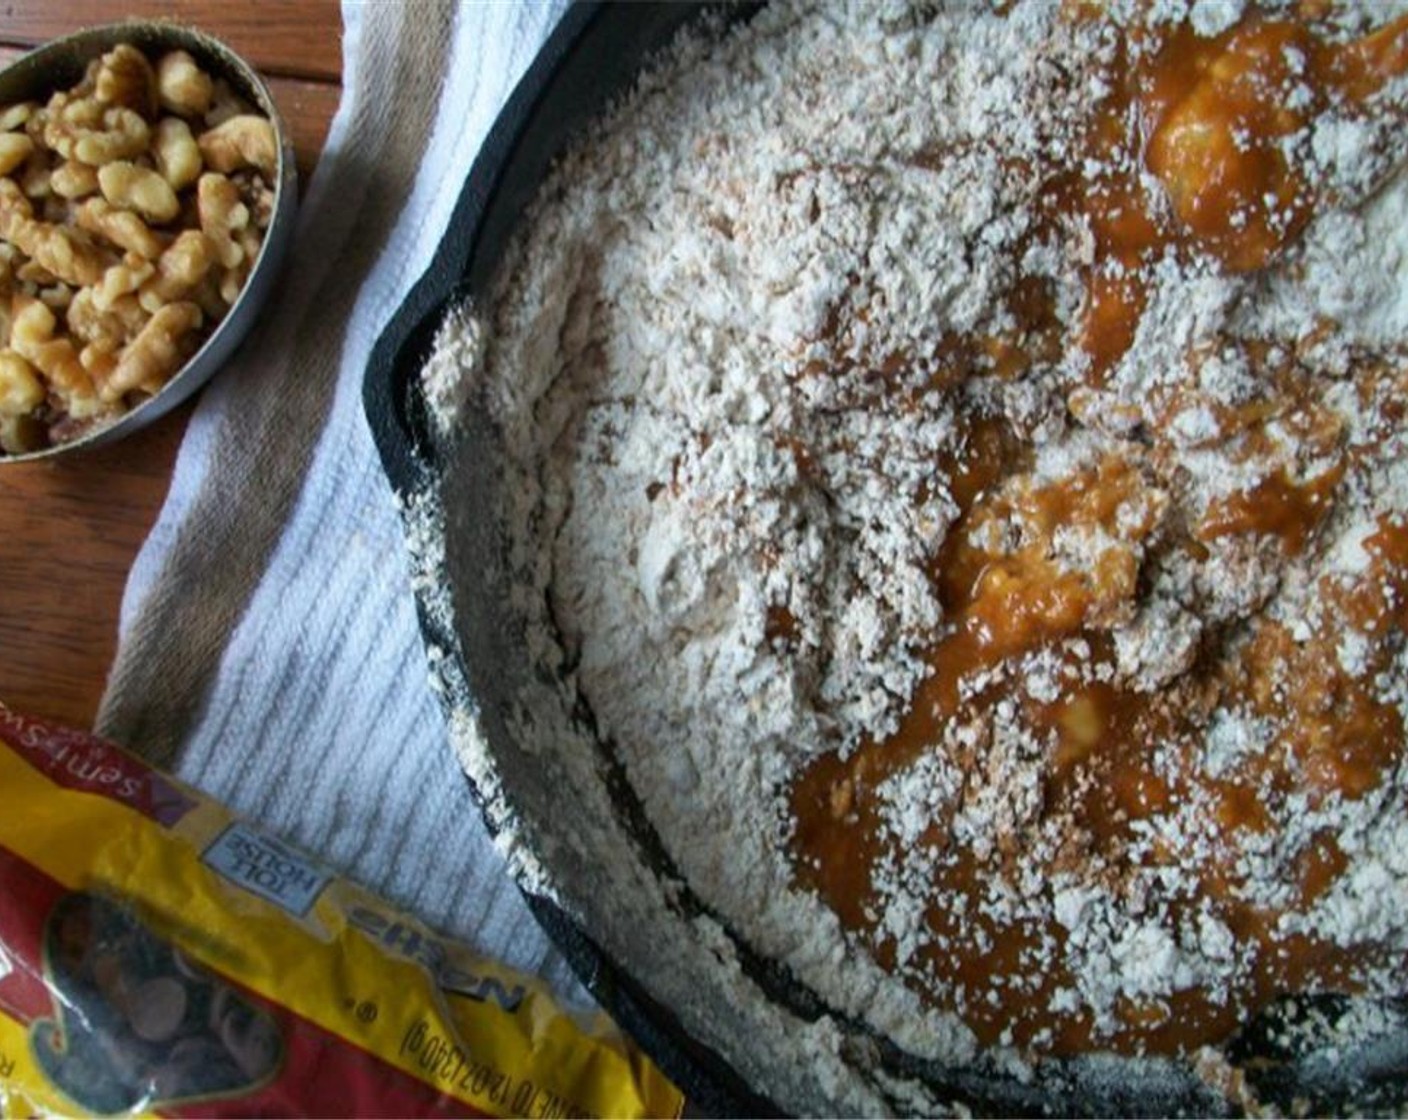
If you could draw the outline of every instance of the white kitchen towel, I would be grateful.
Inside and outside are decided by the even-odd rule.
[[[98,728],[452,935],[546,977],[573,1003],[587,999],[533,920],[489,841],[450,749],[428,682],[398,518],[361,406],[361,385],[373,342],[432,257],[469,168],[498,111],[561,14],[565,2],[452,4],[444,0],[344,0],[344,93],[318,166],[304,196],[296,238],[274,304],[237,358],[212,384],[189,422],[166,504],[134,567],[124,598],[119,649],[99,717]]]

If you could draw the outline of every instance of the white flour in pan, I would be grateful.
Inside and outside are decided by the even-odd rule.
[[[1034,701],[1054,701],[1083,672],[1144,692],[1179,679],[1212,625],[1227,626],[1230,649],[1258,617],[1307,633],[1319,625],[1316,581],[1362,574],[1372,526],[1408,513],[1408,446],[1392,417],[1393,391],[1370,397],[1355,363],[1400,361],[1408,327],[1408,179],[1392,173],[1405,148],[1398,116],[1331,114],[1286,142],[1328,198],[1298,241],[1269,269],[1243,276],[1171,251],[1151,268],[1147,306],[1131,346],[1095,393],[1078,394],[1089,360],[1073,342],[1010,377],[934,378],[940,338],[998,336],[1013,327],[1007,297],[1024,278],[1045,283],[1057,322],[1074,339],[1093,242],[1082,220],[1042,221],[1041,168],[1070,159],[1116,49],[1102,22],[1068,22],[1045,0],[994,14],[964,5],[773,4],[738,32],[686,38],[550,177],[485,306],[451,316],[426,374],[432,401],[448,429],[462,408],[486,409],[501,439],[513,602],[534,660],[585,701],[685,881],[756,952],[781,962],[831,1007],[926,1057],[961,1063],[975,1052],[971,1031],[905,984],[905,963],[925,946],[925,830],[941,822],[957,844],[982,852],[1021,836],[1033,869],[1049,867],[1057,838],[1039,818],[1051,747],[1016,720],[989,719],[985,783],[970,780],[961,726],[881,791],[886,828],[913,863],[876,871],[875,926],[897,964],[886,970],[795,875],[789,788],[810,761],[892,735],[929,670],[925,655],[948,624],[932,570],[959,513],[947,473],[973,414],[1000,416],[1033,450],[1029,488],[1067,480],[1114,451],[1134,462],[1142,480],[1116,539],[1074,526],[1053,536],[1054,563],[1067,570],[1126,555],[1142,572],[1139,592],[1104,626],[1114,652],[1103,666],[1066,642],[1003,666]],[[1274,805],[1271,838],[1239,852],[1239,887],[1260,904],[1285,908],[1284,927],[1408,952],[1408,767],[1400,759],[1369,794],[1310,802],[1297,793]],[[1174,922],[1145,899],[1149,884],[1078,868],[996,892],[990,902],[1019,914],[1046,913],[1067,932],[1064,967],[1073,980],[1050,998],[1108,1027],[1118,1007],[1234,983],[1241,965],[1233,934],[1211,910]],[[1273,432],[1257,454],[1232,454],[1219,417],[1264,391],[1231,338],[1269,340],[1309,367],[1345,447],[1360,448],[1310,549],[1288,561],[1264,539],[1221,535],[1197,557],[1162,545],[1223,500],[1278,474],[1309,481],[1327,469],[1294,431]],[[1147,818],[1139,844],[1186,853],[1160,867],[1160,890],[1177,895],[1211,857],[1210,805],[1192,801]],[[1213,712],[1196,762],[1164,760],[1216,780],[1269,746],[1273,729],[1232,707]],[[1374,696],[1408,716],[1404,655],[1347,628],[1338,650],[1347,673],[1374,662]],[[1333,834],[1346,862],[1331,888],[1301,907],[1287,889],[1288,870],[1317,835]],[[1237,21],[1240,4],[1163,2],[1148,7],[1151,20],[1184,18],[1207,35]],[[1392,995],[1402,985],[1391,967],[1364,975],[1369,989]],[[1404,86],[1393,82],[1379,101],[1402,106]]]

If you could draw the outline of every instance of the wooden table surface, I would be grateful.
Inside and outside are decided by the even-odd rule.
[[[0,700],[19,710],[87,728],[92,723],[115,649],[120,602],[128,571],[166,496],[174,458],[193,405],[187,405],[142,431],[112,445],[48,463],[0,465]],[[0,5],[0,65],[48,39],[84,27],[134,16],[171,17],[222,38],[264,74],[295,140],[301,182],[307,183],[341,93],[341,19],[337,0],[4,0]]]

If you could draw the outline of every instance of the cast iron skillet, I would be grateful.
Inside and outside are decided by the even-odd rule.
[[[469,295],[485,291],[520,216],[554,158],[614,96],[629,88],[643,61],[708,4],[661,3],[615,6],[591,3],[569,9],[508,101],[470,172],[436,256],[377,342],[364,384],[364,405],[379,452],[393,487],[408,502],[436,485],[439,463],[420,387],[420,374],[445,311]],[[1408,1032],[1399,1031],[1355,1057],[1352,1073],[1335,1070],[1342,1056],[1322,1037],[1288,1050],[1281,1027],[1300,1018],[1337,1020],[1344,1004],[1337,996],[1293,1000],[1251,1024],[1229,1045],[1229,1055],[1243,1068],[1263,1099],[1289,1109],[1297,1099],[1316,1111],[1380,1111],[1408,1104]],[[654,1001],[560,907],[530,892],[525,896],[540,922],[595,997],[683,1090],[697,1112],[719,1115],[774,1115],[776,1104],[754,1092],[720,1056],[690,1038],[674,1015]],[[1040,1084],[1021,1090],[987,1069],[962,1072],[933,1068],[879,1043],[880,1063],[897,1075],[923,1079],[941,1095],[979,1111],[1014,1114],[1049,1110],[1137,1114],[1222,1112],[1228,1104],[1212,1094],[1184,1089],[1143,1095],[1137,1090],[1091,1093],[1054,1075],[1046,1101]],[[744,970],[770,995],[810,1020],[826,1009],[779,970],[741,949]],[[441,615],[418,593],[419,618],[428,647],[456,654],[463,646]],[[443,677],[447,710],[475,699],[468,694],[470,674],[461,667]],[[629,819],[640,809],[623,781],[621,814]],[[730,18],[746,19],[759,4],[730,8]],[[1405,1000],[1383,1006],[1391,1016],[1405,1017]],[[661,854],[657,869],[668,872],[668,860]]]

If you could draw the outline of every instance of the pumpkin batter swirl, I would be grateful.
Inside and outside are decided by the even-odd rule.
[[[1039,446],[994,417],[971,418],[956,460],[944,466],[959,514],[933,567],[947,623],[896,731],[818,760],[793,785],[798,873],[885,964],[962,1018],[983,1039],[1070,1054],[1105,1045],[1133,1051],[1187,1051],[1225,1038],[1269,1001],[1291,991],[1359,989],[1403,970],[1404,951],[1306,916],[1320,908],[1356,906],[1342,832],[1401,808],[1404,726],[1400,705],[1408,527],[1398,506],[1363,501],[1399,444],[1405,371],[1400,353],[1356,353],[1347,383],[1363,407],[1350,419],[1335,407],[1347,384],[1307,346],[1216,335],[1116,433],[1061,470],[1031,471]],[[1274,265],[1336,188],[1282,145],[1332,103],[1353,115],[1408,64],[1408,18],[1335,44],[1301,21],[1249,18],[1208,39],[1184,25],[1131,37],[1103,76],[1112,91],[1094,108],[1080,169],[1056,166],[1049,190],[1060,219],[1079,207],[1095,238],[1076,343],[1091,359],[1084,382],[1100,389],[1136,340],[1157,263],[1173,256],[1243,275]],[[1189,446],[1255,479],[1204,502],[1180,478]],[[1024,376],[1023,351],[1047,352],[1060,327],[1038,312],[1020,317],[999,377]],[[1205,356],[1224,363],[1230,354],[1257,387],[1245,403],[1208,399]],[[1197,588],[1218,583],[1227,564],[1250,566],[1262,587],[1232,609]],[[1124,418],[1099,415],[1103,394],[1075,386],[1066,393],[1071,414],[1097,430]],[[1325,525],[1350,523],[1355,564],[1338,566]],[[1304,580],[1296,619],[1272,589]],[[917,875],[930,895],[921,913],[909,908]]]

